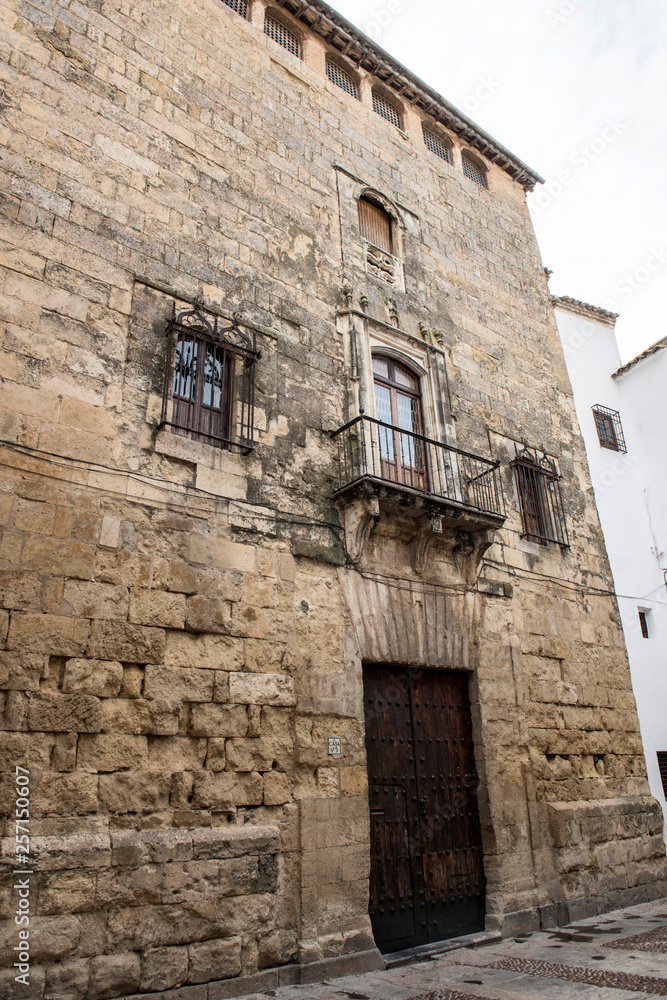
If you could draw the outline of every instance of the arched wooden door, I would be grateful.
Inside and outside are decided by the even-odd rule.
[[[419,377],[389,356],[373,355],[373,367],[376,415],[382,424],[378,426],[379,449],[383,479],[420,490],[427,490],[427,477],[425,445],[421,437],[424,432]]]

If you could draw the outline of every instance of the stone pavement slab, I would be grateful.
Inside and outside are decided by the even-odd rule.
[[[381,971],[328,980],[318,984],[285,987],[247,995],[237,1000],[524,1000],[529,996],[544,1000],[631,1000],[651,996],[667,996],[667,899],[580,921],[566,927],[527,934],[487,944],[464,947]]]

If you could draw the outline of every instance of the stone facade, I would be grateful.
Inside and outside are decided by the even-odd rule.
[[[213,2],[2,0],[0,259],[2,284],[0,705],[3,803],[13,803],[16,764],[32,772],[32,998],[97,1000],[190,987],[193,1000],[233,995],[226,981],[276,967],[328,970],[378,964],[369,918],[369,828],[362,662],[469,672],[489,928],[512,933],[663,895],[667,889],[660,809],[650,796],[619,616],[558,334],[524,195],[536,176],[413,81],[413,102],[379,53],[376,74],[338,40],[349,29],[323,4],[280,3],[275,13],[301,40],[301,60],[263,33],[264,0],[245,5]],[[506,516],[482,516],[436,499],[377,487],[340,495],[337,430],[360,412],[374,414],[372,351],[403,359],[420,376],[426,436],[499,464]],[[209,317],[238,317],[257,348],[253,450],[217,448],[160,426],[169,318],[197,301]],[[525,539],[511,460],[527,444],[558,463],[570,548]],[[358,235],[357,201],[368,191],[393,220],[398,275],[389,281]],[[372,111],[373,85],[401,108],[401,131]],[[359,85],[359,101],[327,79],[328,52]],[[451,150],[451,164],[425,148],[422,121],[439,130]],[[1,926],[3,959],[11,966],[17,927],[9,918]],[[465,151],[486,173],[487,189],[463,175]],[[14,819],[7,815],[2,864],[14,865]],[[12,882],[4,880],[3,911],[13,913]],[[329,755],[328,738],[341,739],[341,756]]]

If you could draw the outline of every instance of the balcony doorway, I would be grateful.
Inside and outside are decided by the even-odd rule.
[[[425,450],[421,438],[423,430],[422,405],[419,378],[411,371],[389,357],[374,354],[373,359],[374,389],[378,431],[382,479],[425,492],[428,488]]]

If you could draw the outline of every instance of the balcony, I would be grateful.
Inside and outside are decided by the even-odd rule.
[[[334,495],[345,503],[365,496],[383,500],[402,514],[425,515],[441,526],[452,526],[471,532],[500,527],[506,517],[498,461],[492,461],[362,414],[336,431],[339,460],[339,485]]]

